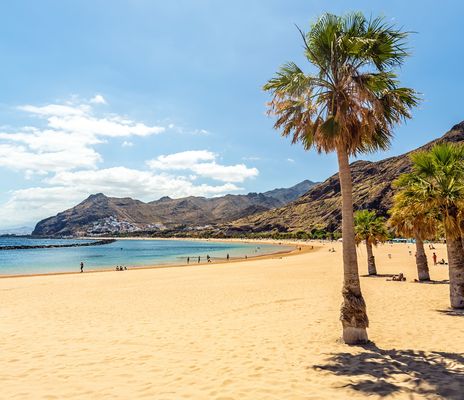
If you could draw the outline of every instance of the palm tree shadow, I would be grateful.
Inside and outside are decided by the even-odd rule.
[[[445,309],[443,310],[436,310],[437,312],[450,316],[464,317],[464,310],[454,309]]]
[[[422,284],[449,284],[449,280],[436,280],[420,281],[416,279],[412,282]]]
[[[390,278],[394,276],[396,274],[374,274],[376,275],[362,274],[364,275],[360,275],[360,277],[371,278]]]
[[[366,351],[360,354],[340,353],[332,355],[328,360],[327,364],[312,366],[317,370],[327,371],[336,375],[350,377],[350,381],[344,386],[367,395],[375,395],[383,397],[399,392],[405,392],[411,394],[416,393],[431,399],[442,398],[452,400],[462,400],[464,383],[464,354],[440,352],[427,352],[411,350],[383,350],[371,343],[363,347]]]

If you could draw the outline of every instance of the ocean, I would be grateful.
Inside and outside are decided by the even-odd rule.
[[[224,260],[229,253],[231,259],[250,257],[282,251],[292,250],[291,246],[255,243],[222,242],[185,240],[151,240],[133,239],[129,240],[118,240],[109,244],[94,246],[79,247],[24,249],[18,250],[0,250],[0,275],[39,274],[44,273],[80,271],[80,262],[84,262],[84,270],[114,269],[117,265],[128,267],[186,263],[187,257],[190,257],[190,264],[196,264],[200,256],[200,263],[206,263],[206,256],[209,255],[213,261]],[[29,246],[70,244],[84,242],[91,242],[91,240],[67,239],[0,238],[0,246]]]

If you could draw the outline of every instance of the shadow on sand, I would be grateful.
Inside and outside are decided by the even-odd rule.
[[[451,309],[446,309],[442,310],[436,310],[437,312],[450,316],[464,317],[464,310],[460,309],[455,309],[457,310]]]
[[[426,284],[449,284],[449,280],[434,280],[424,281],[420,281],[416,279],[413,281],[412,281],[413,283]]]
[[[366,351],[360,354],[340,353],[332,355],[326,365],[316,365],[312,368],[329,372],[337,375],[351,378],[345,386],[367,395],[375,395],[383,397],[399,392],[407,393],[411,395],[415,393],[420,395],[427,399],[440,399],[462,400],[464,395],[464,354],[440,352],[427,352],[411,350],[383,350],[371,343],[363,347]]]
[[[377,274],[373,275],[365,274],[364,275],[360,275],[360,277],[367,278],[390,278],[394,276],[396,274]]]

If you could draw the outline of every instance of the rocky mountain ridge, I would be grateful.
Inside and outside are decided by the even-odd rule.
[[[222,227],[222,231],[227,235],[243,232],[295,232],[301,230],[308,232],[317,229],[333,232],[340,229],[341,221],[341,200],[338,173],[333,175],[323,182],[315,185],[305,194],[284,206],[258,214],[247,216]],[[381,215],[388,217],[387,211],[391,207],[393,194],[392,182],[401,174],[410,171],[411,165],[409,155],[415,151],[430,149],[436,142],[464,143],[464,121],[455,125],[441,137],[426,144],[419,148],[401,155],[374,162],[359,160],[351,163],[351,169],[353,184],[354,210],[365,209],[375,210]]]
[[[249,193],[245,195],[227,195],[213,198],[197,197],[193,196],[176,199],[165,196],[158,200],[147,203],[129,198],[120,198],[108,197],[101,193],[92,195],[76,206],[39,222],[31,235],[36,236],[75,236],[143,232],[154,232],[168,229],[189,230],[197,230],[209,225],[214,225],[228,222],[284,205],[306,192],[315,183],[306,180],[290,188],[277,189],[263,193]]]

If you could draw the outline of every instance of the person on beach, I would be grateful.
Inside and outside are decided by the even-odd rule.
[[[227,259],[227,261],[229,261],[230,256],[229,256],[228,252],[226,257]]]
[[[209,255],[207,255],[206,258],[208,263],[211,262],[211,259]]]
[[[198,257],[198,263],[200,263],[200,259],[201,259],[199,255]]]
[[[80,272],[83,273],[84,264],[81,260],[80,265]]]
[[[437,256],[435,252],[434,251],[432,256],[434,265],[437,265]]]
[[[190,257],[187,257],[187,263],[188,265],[190,261]]]

